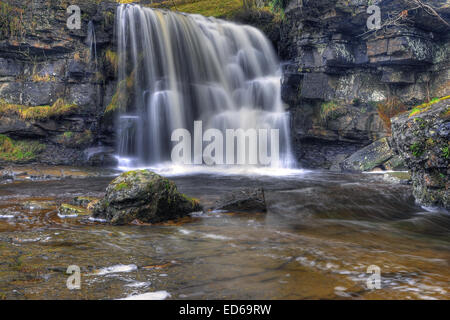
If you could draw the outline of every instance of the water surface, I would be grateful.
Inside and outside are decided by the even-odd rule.
[[[0,299],[119,299],[141,294],[151,298],[192,299],[450,299],[450,214],[436,212],[430,213],[415,205],[410,186],[387,183],[377,175],[347,175],[317,172],[298,172],[279,177],[259,175],[254,176],[203,174],[173,177],[182,192],[200,199],[207,207],[227,192],[244,187],[265,187],[269,211],[265,214],[237,214],[222,212],[197,213],[190,218],[161,225],[115,227],[81,218],[63,219],[57,216],[57,205],[79,195],[101,196],[112,177],[102,177],[53,181],[22,181],[0,185]],[[82,271],[82,288],[76,292],[66,289],[66,270],[69,265],[79,265]],[[382,274],[381,290],[369,290],[366,285],[367,269],[371,265],[380,266]]]

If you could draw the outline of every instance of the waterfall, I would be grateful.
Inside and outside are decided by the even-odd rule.
[[[115,102],[118,109],[118,157],[122,167],[145,166],[170,161],[172,147],[171,134],[176,129],[183,128],[194,133],[194,121],[202,121],[204,130],[215,128],[225,133],[225,129],[279,129],[280,161],[272,165],[285,167],[292,166],[289,126],[289,116],[281,102],[280,64],[269,40],[256,28],[198,15],[191,15],[147,8],[136,5],[125,4],[118,7],[116,21],[118,52],[118,83]]]
[[[89,47],[90,53],[90,63],[94,63],[95,69],[96,72],[97,70],[98,65],[97,52],[97,47],[95,29],[93,21],[89,21],[88,25],[88,29],[86,43]]]

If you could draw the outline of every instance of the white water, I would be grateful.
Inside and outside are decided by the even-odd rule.
[[[254,28],[212,18],[143,8],[137,5],[121,5],[118,9],[116,18],[118,42],[119,66],[118,104],[121,111],[117,119],[118,137],[118,157],[121,170],[140,167],[177,167],[170,164],[170,156],[174,143],[170,141],[174,129],[185,128],[193,135],[193,121],[202,120],[204,132],[211,127],[225,133],[225,129],[278,129],[280,138],[280,162],[272,166],[279,168],[288,168],[293,166],[290,143],[289,118],[281,100],[280,66],[270,42],[260,31]],[[249,147],[244,144],[241,148],[247,156]],[[192,168],[176,168],[190,173]],[[244,171],[254,168],[245,167]]]

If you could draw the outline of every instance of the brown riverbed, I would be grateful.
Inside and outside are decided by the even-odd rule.
[[[197,175],[173,177],[182,192],[199,199],[207,205],[220,198],[223,193],[243,187],[260,186],[265,187],[269,210],[267,214],[199,213],[180,222],[153,226],[135,226],[115,227],[83,218],[61,218],[56,211],[58,205],[80,195],[99,197],[112,179],[111,172],[96,175],[60,176],[48,181],[27,179],[3,181],[0,185],[0,299],[116,299],[158,291],[160,297],[177,299],[450,299],[450,214],[442,212],[428,212],[415,205],[410,186],[386,182],[378,175],[347,175],[316,172],[305,172],[282,177],[222,175]],[[78,265],[82,272],[82,290],[67,290],[68,265]],[[381,290],[367,289],[367,269],[371,264],[381,268]]]

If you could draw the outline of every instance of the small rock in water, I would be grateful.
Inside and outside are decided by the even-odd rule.
[[[214,208],[214,210],[222,210],[234,212],[267,212],[267,207],[265,199],[264,190],[261,188],[257,188],[255,189],[246,189],[233,192],[227,195],[223,199],[218,202]]]
[[[84,216],[89,214],[89,213],[85,208],[68,204],[63,204],[58,208],[58,212],[59,216],[64,217],[69,217]]]
[[[81,197],[75,197],[71,202],[72,205],[86,208],[90,205],[89,204],[93,202],[94,201],[98,200],[97,198],[80,196]]]
[[[93,218],[102,218],[115,225],[125,225],[137,220],[144,223],[157,223],[180,218],[186,216],[190,213],[203,210],[198,201],[190,198],[178,192],[177,187],[175,183],[148,170],[137,170],[124,173],[114,180],[107,188],[105,197],[98,202],[94,207]]]
[[[54,202],[50,201],[26,201],[22,203],[22,209],[27,210],[42,210],[51,209],[55,207],[56,206]]]

